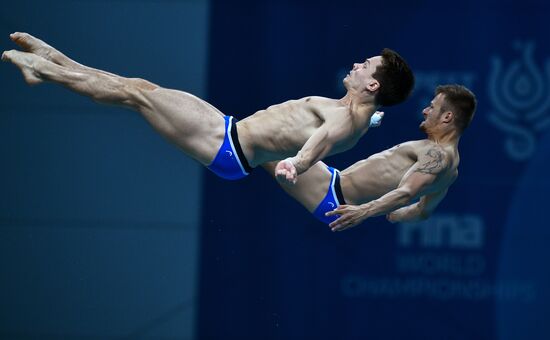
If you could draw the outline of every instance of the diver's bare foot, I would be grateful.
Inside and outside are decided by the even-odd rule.
[[[26,82],[30,85],[36,85],[42,82],[42,80],[37,73],[34,68],[35,64],[38,62],[40,57],[33,54],[14,50],[3,52],[2,57],[1,56],[2,61],[11,62],[17,66],[21,71],[24,77]]]
[[[10,39],[24,50],[24,51],[32,53],[42,57],[47,60],[54,62],[57,56],[60,52],[55,49],[51,46],[47,44],[43,41],[27,33],[19,32],[14,33],[10,34]]]

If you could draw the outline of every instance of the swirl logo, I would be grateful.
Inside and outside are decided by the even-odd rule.
[[[512,160],[521,161],[528,159],[535,152],[536,140],[536,134],[550,126],[550,59],[546,59],[544,71],[537,67],[533,57],[534,43],[515,43],[513,47],[521,52],[521,59],[513,62],[505,71],[500,58],[493,57],[491,63],[492,68],[488,88],[489,97],[495,110],[489,114],[489,120],[498,128],[508,134],[505,144],[506,151]]]

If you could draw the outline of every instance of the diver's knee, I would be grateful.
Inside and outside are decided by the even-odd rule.
[[[160,87],[159,86],[155,84],[144,79],[138,78],[128,78],[128,80],[131,85],[136,87],[140,90],[151,91],[156,89]]]

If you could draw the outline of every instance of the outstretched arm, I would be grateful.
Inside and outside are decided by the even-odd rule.
[[[348,134],[347,130],[344,126],[328,127],[324,125],[317,130],[306,142],[296,156],[288,158],[279,162],[275,169],[275,175],[278,180],[291,184],[295,184],[297,180],[297,176],[307,171],[312,166],[329,154],[335,144],[345,138]],[[380,127],[384,112],[376,111],[371,117],[369,127]]]
[[[448,189],[443,189],[445,190],[431,194],[426,195],[420,198],[419,202],[413,204],[408,206],[403,207],[387,214],[387,220],[393,223],[400,222],[414,222],[427,219],[430,216],[437,206],[443,199],[447,193]]]
[[[298,175],[306,171],[319,160],[328,155],[334,144],[334,140],[338,140],[339,135],[332,132],[329,133],[327,126],[323,126],[316,131],[306,142],[296,156],[288,158],[278,163],[275,169],[275,175],[277,179],[283,182],[294,184],[296,183]]]
[[[386,214],[393,211],[410,204],[415,198],[429,194],[433,192],[434,183],[447,167],[447,162],[444,151],[438,146],[434,146],[427,151],[426,154],[420,157],[415,165],[406,173],[398,187],[384,195],[378,199],[359,206],[343,205],[328,213],[327,216],[336,215],[340,215],[340,217],[330,225],[333,231],[341,231],[350,228],[359,224],[367,218]]]

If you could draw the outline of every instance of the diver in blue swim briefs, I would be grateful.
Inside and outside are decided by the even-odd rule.
[[[414,76],[404,59],[392,50],[384,49],[380,55],[368,58],[355,64],[343,80],[347,93],[340,99],[311,96],[271,106],[236,122],[205,101],[187,92],[164,88],[143,79],[122,77],[108,72],[88,67],[76,62],[46,43],[26,33],[17,32],[10,35],[11,40],[22,49],[6,51],[2,54],[2,60],[17,65],[28,85],[36,85],[46,82],[57,83],[75,92],[88,97],[99,103],[117,105],[140,112],[157,131],[180,148],[185,153],[224,178],[237,179],[247,175],[252,168],[270,161],[281,160],[274,169],[275,174],[281,182],[296,183],[297,175],[303,173],[320,159],[351,149],[367,131],[373,114],[382,106],[390,106],[404,101],[410,94],[414,84]]]
[[[245,157],[240,146],[237,132],[236,123],[234,117],[229,116],[225,116],[225,127],[226,131],[224,140],[213,162],[207,168],[212,171],[224,179],[233,180],[239,179],[247,176],[252,170]],[[370,127],[376,127],[380,125],[383,117],[383,112],[376,112],[371,117]]]
[[[462,85],[444,85],[436,88],[434,100],[423,110],[424,120],[419,126],[427,135],[427,139],[402,143],[364,159],[339,172],[321,162],[316,163],[308,170],[299,176],[299,181],[294,185],[280,183],[284,190],[321,221],[329,225],[333,231],[340,231],[355,226],[370,217],[386,214],[389,221],[394,222],[422,220],[429,216],[445,196],[449,187],[457,179],[459,160],[458,145],[460,137],[472,120],[476,107],[475,95]],[[276,161],[263,165],[271,174],[276,166]]]

